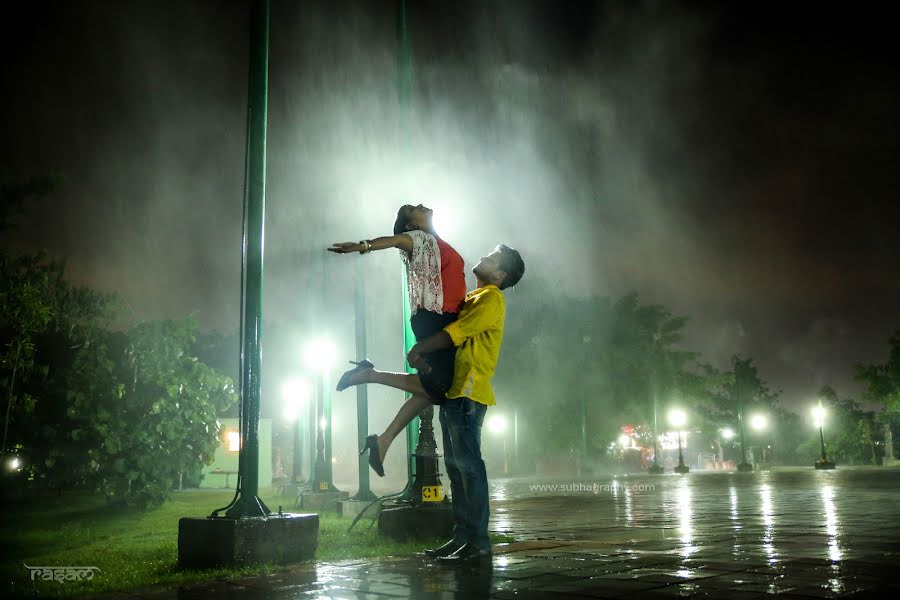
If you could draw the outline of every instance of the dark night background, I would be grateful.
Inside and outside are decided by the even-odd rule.
[[[434,206],[444,232],[471,265],[498,240],[520,248],[528,265],[526,278],[511,295],[507,327],[515,327],[515,305],[540,301],[564,309],[566,298],[629,293],[692,317],[685,345],[722,369],[734,353],[752,357],[788,406],[805,406],[824,382],[853,394],[852,364],[885,361],[889,334],[900,326],[900,213],[896,170],[900,97],[888,5],[868,3],[825,8],[824,3],[616,2],[409,2],[415,76],[415,165],[398,159],[394,18],[392,2],[273,2],[270,65],[265,318],[274,324],[312,315],[352,316],[352,272],[348,259],[324,256],[327,243],[387,234],[397,206],[406,199]],[[68,183],[36,206],[2,245],[66,255],[72,279],[99,289],[121,292],[137,319],[196,314],[203,327],[229,333],[237,329],[248,46],[248,2],[35,2],[4,11],[0,171],[8,180],[59,172]],[[399,263],[394,256],[371,257],[373,314],[387,315],[369,333],[400,368],[399,343],[389,338],[399,327]],[[352,323],[342,323],[344,343],[352,348]]]

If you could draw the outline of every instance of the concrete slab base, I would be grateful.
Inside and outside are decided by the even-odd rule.
[[[336,510],[336,502],[349,498],[349,492],[324,491],[317,491],[313,490],[301,492],[300,497],[300,508],[303,510],[315,511]]]
[[[348,499],[344,500],[339,500],[336,505],[337,509],[337,513],[339,517],[354,518],[371,504],[372,506],[366,512],[366,518],[372,518],[377,512],[379,508],[379,501],[374,504],[370,501],[363,501]]]
[[[396,540],[419,539],[430,539],[434,538],[447,539],[451,537],[454,523],[451,505],[449,502],[430,503],[419,506],[412,506],[384,507],[378,516],[378,528],[379,534]]]
[[[318,538],[319,518],[317,514],[285,513],[281,515],[276,514],[266,517],[235,519],[219,518],[183,518],[179,520],[178,541],[178,566],[185,569],[202,569],[221,566],[241,566],[259,564],[267,562],[288,563],[314,558]]]

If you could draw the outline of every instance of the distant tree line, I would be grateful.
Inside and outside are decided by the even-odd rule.
[[[701,353],[683,349],[682,340],[687,317],[674,315],[663,306],[642,304],[635,293],[617,299],[601,298],[574,299],[556,296],[549,290],[540,302],[521,301],[513,308],[519,326],[508,323],[497,381],[502,396],[497,410],[517,408],[527,419],[522,421],[519,439],[530,440],[521,450],[529,463],[549,457],[575,457],[595,465],[616,461],[617,454],[609,451],[624,424],[634,425],[637,437],[652,447],[653,405],[655,397],[660,431],[667,431],[666,416],[669,408],[676,405],[689,413],[689,430],[696,432],[699,445],[717,449],[724,427],[738,431],[738,406],[742,402],[744,417],[761,413],[768,417],[768,428],[762,432],[754,432],[745,421],[746,445],[772,445],[774,463],[811,465],[820,453],[819,436],[809,413],[797,414],[783,405],[780,391],[771,390],[750,357],[733,356],[729,369],[721,371],[704,361]],[[900,331],[890,339],[890,357],[884,365],[857,365],[857,379],[865,385],[864,401],[883,406],[880,412],[866,411],[853,398],[842,398],[828,385],[818,393],[827,411],[826,438],[828,457],[842,464],[878,464],[883,460],[886,428],[897,429],[900,410]]]

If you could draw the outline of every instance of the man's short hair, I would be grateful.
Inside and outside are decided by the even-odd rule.
[[[507,274],[499,288],[502,290],[516,285],[524,274],[525,268],[524,262],[518,251],[501,243],[496,249],[501,252],[499,268]]]
[[[414,207],[411,205],[403,205],[398,211],[393,230],[394,235],[399,235],[403,233],[406,233],[410,215],[410,209]]]

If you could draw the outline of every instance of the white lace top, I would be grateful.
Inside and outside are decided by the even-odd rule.
[[[436,239],[433,235],[417,230],[404,232],[413,239],[413,244],[411,256],[401,249],[400,253],[407,270],[407,283],[411,314],[415,314],[418,308],[422,308],[436,313],[441,314],[443,305],[443,290],[441,278],[441,267],[440,252]]]

